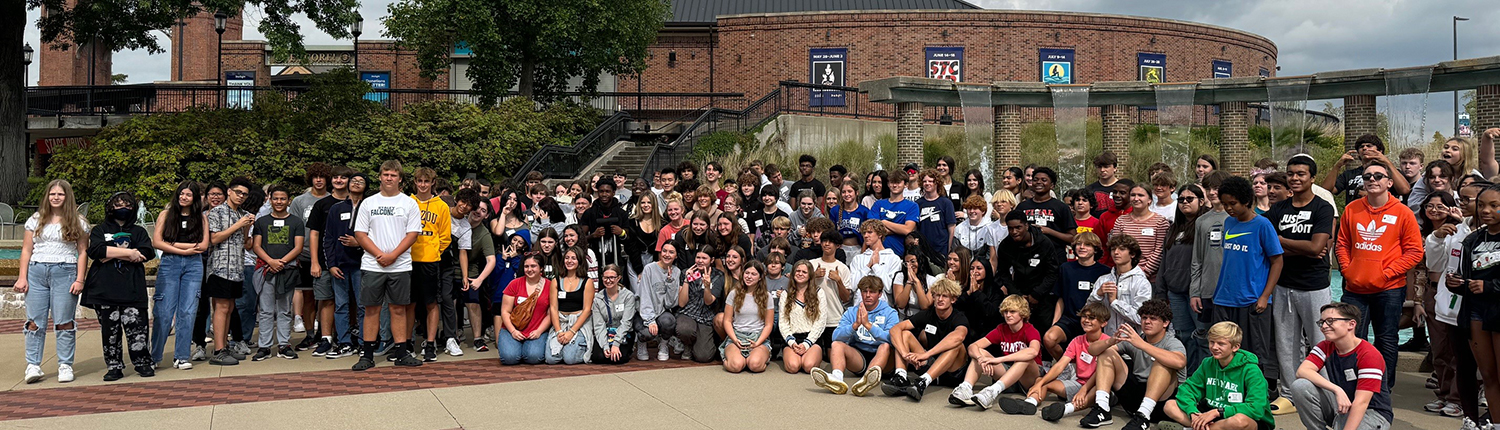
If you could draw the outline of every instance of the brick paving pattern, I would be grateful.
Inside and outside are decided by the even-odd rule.
[[[426,364],[413,368],[380,367],[364,372],[343,370],[195,379],[175,381],[126,383],[72,388],[0,391],[0,421],[257,402],[264,401],[302,399],[464,386],[612,373],[703,366],[695,362],[673,361],[635,361],[619,366],[591,365],[528,365],[500,367],[497,358]]]

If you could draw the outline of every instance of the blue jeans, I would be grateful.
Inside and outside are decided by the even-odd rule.
[[[70,329],[56,329],[57,344],[56,348],[59,364],[72,366],[74,359],[76,331],[75,319],[78,296],[71,293],[70,289],[72,284],[77,278],[78,264],[58,263],[32,263],[28,265],[27,279],[28,290],[25,296],[26,319],[36,326],[36,330],[24,329],[25,347],[25,358],[28,364],[41,365],[49,314],[55,326],[69,325]]]
[[[1359,294],[1346,291],[1341,300],[1358,308],[1363,316],[1356,326],[1356,336],[1362,339],[1368,339],[1372,322],[1375,328],[1374,346],[1379,350],[1386,363],[1385,383],[1387,387],[1393,387],[1396,367],[1398,355],[1398,338],[1399,324],[1406,295],[1406,286],[1371,294]]]
[[[334,320],[335,333],[338,344],[352,344],[350,339],[358,339],[358,336],[352,336],[350,322],[351,300],[355,300],[359,297],[361,273],[358,269],[350,271],[344,271],[345,279],[340,279],[329,274],[332,281],[332,287],[334,295]],[[352,307],[355,314],[354,318],[362,322],[363,316],[363,307],[356,305]]]
[[[505,330],[497,329],[497,348],[502,365],[515,365],[523,362],[527,364],[539,364],[544,361],[546,350],[546,336],[524,341],[517,341]]]
[[[241,338],[244,342],[249,343],[256,331],[258,312],[259,297],[254,285],[255,270],[253,265],[246,265],[244,269],[243,285],[244,289],[241,297],[235,300],[234,311],[238,312],[242,324],[241,329]],[[227,326],[224,333],[228,333],[229,328]]]
[[[169,333],[177,333],[174,345],[174,360],[189,361],[192,342],[193,324],[197,311],[198,297],[200,293],[203,279],[204,267],[202,258],[198,255],[188,256],[173,254],[163,254],[160,259],[154,297],[154,319],[151,340],[153,362],[162,363],[165,346]]]
[[[1200,336],[1194,336],[1197,330],[1206,329],[1200,321],[1197,314],[1191,308],[1190,293],[1176,293],[1168,291],[1168,297],[1173,315],[1171,326],[1176,336],[1184,345],[1189,375],[1205,357],[1206,345],[1199,341]]]

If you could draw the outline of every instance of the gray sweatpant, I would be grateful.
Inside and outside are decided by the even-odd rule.
[[[264,276],[256,277],[255,289],[258,296],[257,326],[259,335],[258,344],[259,348],[270,348],[282,345],[290,345],[291,330],[293,321],[292,308],[293,299],[291,283],[298,282],[298,273],[295,267],[287,266],[280,273],[264,273]],[[277,287],[282,284],[287,284],[287,286]]]
[[[1296,370],[1307,356],[1313,346],[1325,339],[1316,323],[1320,316],[1319,308],[1331,302],[1331,294],[1329,289],[1310,291],[1297,290],[1278,285],[1274,288],[1271,308],[1274,313],[1276,359],[1280,369],[1279,390],[1282,397],[1291,396],[1291,385],[1296,379]]]
[[[1306,379],[1297,379],[1291,386],[1291,399],[1298,412],[1303,425],[1308,429],[1324,429],[1331,428],[1335,430],[1383,430],[1390,429],[1391,425],[1383,416],[1373,409],[1367,409],[1357,429],[1345,429],[1347,415],[1337,413],[1337,407],[1336,398],[1332,392],[1324,390]]]

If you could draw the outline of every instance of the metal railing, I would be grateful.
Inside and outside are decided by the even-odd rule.
[[[782,100],[783,87],[779,87],[739,111],[719,108],[707,109],[675,139],[669,142],[656,145],[642,170],[640,177],[649,181],[651,173],[668,166],[674,166],[690,156],[698,140],[708,134],[723,130],[742,132],[754,129],[769,121],[783,111]]]
[[[237,86],[154,84],[131,85],[27,87],[28,115],[44,116],[57,115],[137,115],[181,112],[195,108],[250,108],[258,100],[294,98],[310,89],[304,86],[257,87]],[[709,107],[738,108],[745,106],[743,93],[598,92],[593,94],[570,92],[546,96],[553,99],[565,99],[593,106],[607,112],[630,111],[637,113],[636,117],[675,116]],[[384,89],[370,91],[363,98],[384,105],[394,110],[402,110],[407,104],[442,100],[473,104],[481,102],[479,93],[466,90]],[[501,101],[520,95],[513,92],[502,97]]]
[[[520,184],[524,182],[524,177],[533,170],[538,171],[548,178],[570,178],[575,176],[612,146],[616,142],[629,136],[628,126],[632,118],[630,114],[623,111],[618,111],[605,119],[601,124],[575,144],[571,146],[544,145],[513,175],[511,184]]]

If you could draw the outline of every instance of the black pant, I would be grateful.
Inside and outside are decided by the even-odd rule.
[[[207,334],[206,330],[208,318],[212,315],[211,299],[206,294],[199,294],[198,309],[193,328],[193,343],[200,347],[206,348],[207,342],[206,343]],[[230,328],[227,339],[231,341],[241,342],[245,341],[242,329],[241,321],[238,312],[230,311]]]
[[[608,364],[615,365],[624,364],[630,362],[633,358],[635,342],[632,335],[619,344],[619,348],[621,353],[619,360],[611,360],[605,357],[604,349],[597,339],[592,349],[591,360],[592,364]]]
[[[123,356],[127,347],[132,364],[137,367],[150,366],[154,363],[149,350],[149,317],[145,307],[98,305],[96,309],[101,328],[103,358],[109,370],[124,369]]]

